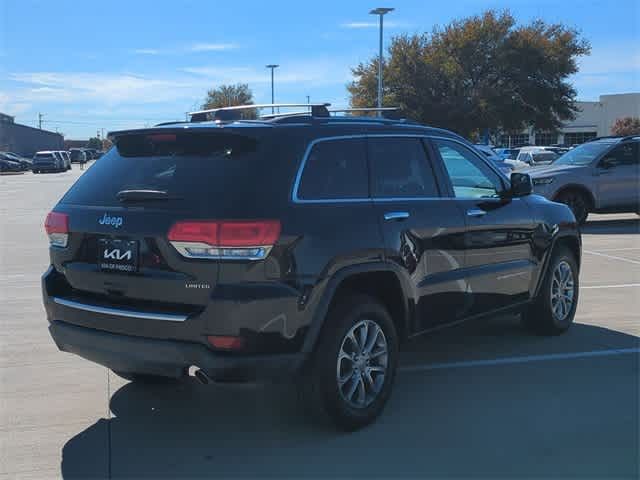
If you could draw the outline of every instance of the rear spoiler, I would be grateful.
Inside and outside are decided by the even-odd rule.
[[[168,135],[183,134],[187,133],[192,134],[233,134],[227,129],[219,129],[214,127],[208,126],[191,125],[183,123],[179,123],[174,126],[156,126],[152,127],[113,131],[108,132],[107,138],[115,142],[122,137],[132,135],[140,136],[145,135]],[[251,136],[250,131],[254,129],[243,129],[244,136]]]

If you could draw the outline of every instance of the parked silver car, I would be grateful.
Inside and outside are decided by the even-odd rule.
[[[567,204],[572,210],[579,223],[584,223],[590,212],[605,213],[632,212],[640,213],[640,136],[634,137],[606,137],[587,142],[569,151],[547,166],[535,167],[524,171],[533,178],[534,192],[552,200]]]

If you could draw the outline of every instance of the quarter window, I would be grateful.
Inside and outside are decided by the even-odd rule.
[[[487,167],[481,166],[481,160],[475,157],[473,153],[461,145],[454,142],[443,140],[435,140],[434,142],[439,151],[448,174],[453,188],[455,197],[460,198],[486,198],[497,197],[500,190],[501,183],[499,177]]]
[[[387,137],[374,138],[368,140],[368,151],[372,177],[371,188],[373,196],[379,198],[434,197],[440,196],[439,194],[433,172],[429,163],[421,140],[417,138]]]
[[[360,139],[341,139],[322,141],[315,144],[307,158],[297,192],[298,198],[302,200],[327,200],[368,198],[368,173],[365,152],[365,140]]]

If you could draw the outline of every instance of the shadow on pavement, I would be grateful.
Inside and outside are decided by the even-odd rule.
[[[582,226],[581,230],[582,234],[636,234],[640,233],[640,218],[630,218],[628,219],[604,220],[588,221]]]
[[[98,476],[96,458],[110,458],[110,473],[114,478],[271,477],[455,477],[567,477],[635,477],[639,473],[638,354],[619,355],[503,365],[444,369],[399,374],[391,401],[379,422],[362,431],[347,435],[309,423],[297,406],[292,386],[203,386],[194,382],[146,386],[129,383],[113,394],[110,405],[114,418],[100,420],[68,441],[63,450],[61,471],[65,478]],[[430,336],[410,343],[400,364],[405,365],[476,359],[638,347],[638,338],[598,327],[576,324],[568,334],[551,338],[529,336],[511,317]],[[111,450],[98,452],[107,434]]]

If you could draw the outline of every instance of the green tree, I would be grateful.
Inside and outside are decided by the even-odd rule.
[[[87,148],[102,150],[102,146],[103,146],[102,142],[99,138],[95,137],[93,137],[88,140],[86,147]]]
[[[614,123],[611,130],[612,135],[625,136],[640,135],[640,117],[623,117],[617,119]]]
[[[398,105],[409,118],[450,129],[467,136],[488,130],[518,131],[530,125],[539,130],[549,131],[559,128],[563,120],[575,118],[577,108],[575,100],[576,92],[568,80],[578,70],[576,59],[589,53],[591,46],[574,30],[559,24],[547,24],[540,19],[519,27],[510,12],[487,11],[481,15],[455,21],[443,27],[437,27],[429,34],[398,36],[392,39],[383,75],[384,85],[383,100],[385,105]],[[352,107],[375,105],[377,95],[377,57],[357,66],[352,70],[356,80],[348,85]]]
[[[254,103],[252,91],[247,84],[238,83],[234,85],[230,84],[226,85],[221,85],[208,91],[202,109],[209,109],[232,106],[249,105]],[[243,115],[246,118],[256,118],[256,113],[254,109],[245,111]]]

